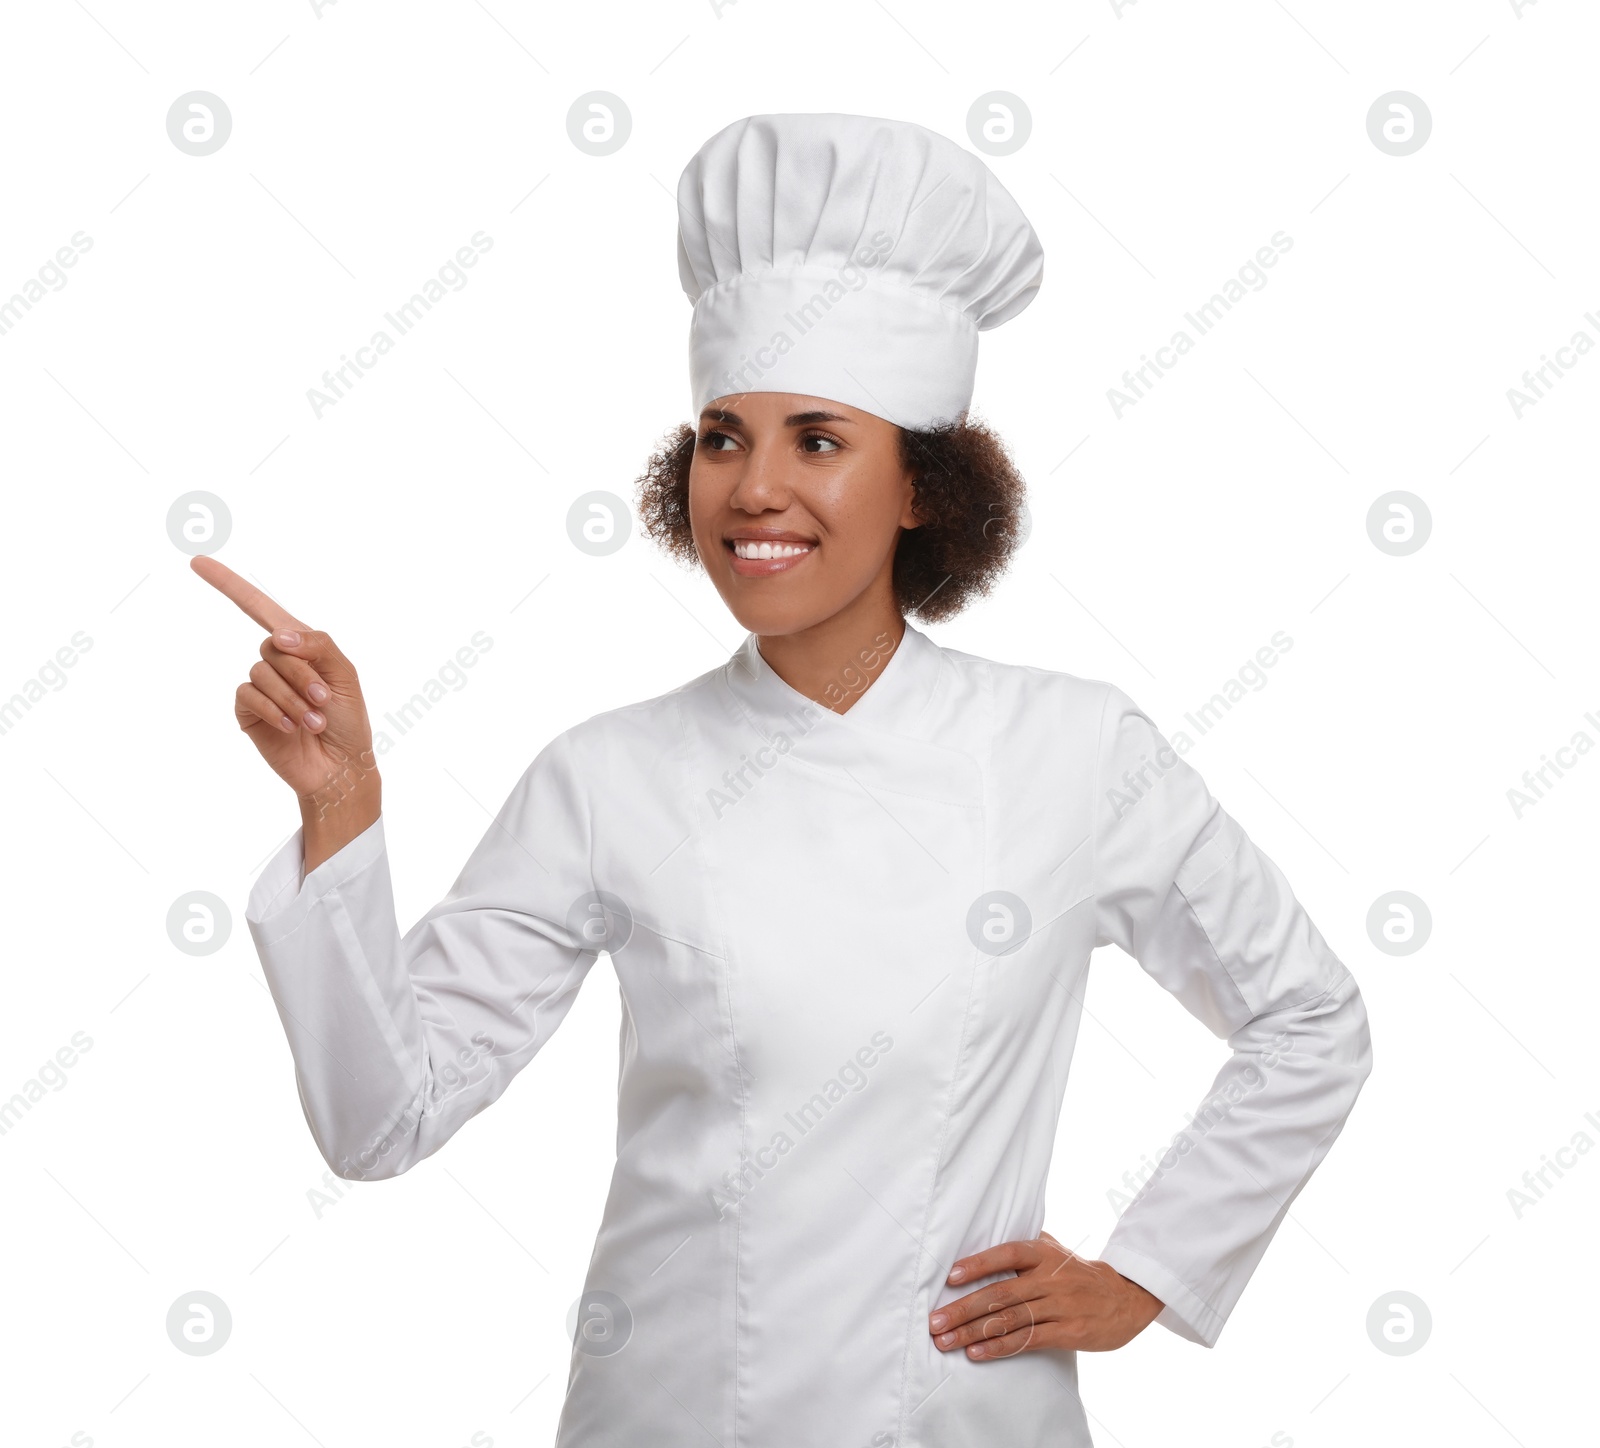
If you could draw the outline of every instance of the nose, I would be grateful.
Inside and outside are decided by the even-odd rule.
[[[730,495],[729,502],[732,507],[747,512],[781,511],[788,506],[791,499],[791,491],[787,478],[788,457],[782,437],[756,439],[750,444],[736,484]]]

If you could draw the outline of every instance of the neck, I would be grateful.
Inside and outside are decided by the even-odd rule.
[[[814,702],[837,713],[846,713],[880,674],[902,642],[906,623],[891,595],[873,600],[864,594],[845,609],[806,629],[782,635],[757,635],[762,658],[785,683]]]

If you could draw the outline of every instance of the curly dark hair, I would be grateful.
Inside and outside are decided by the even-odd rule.
[[[913,508],[920,525],[900,535],[893,566],[893,588],[902,613],[928,622],[955,616],[976,595],[986,595],[1023,539],[1026,486],[1001,438],[982,422],[968,418],[929,430],[898,429],[901,464],[914,475]],[[689,519],[689,478],[697,431],[681,423],[665,435],[637,480],[639,515],[645,532],[678,562],[695,567],[699,562]]]

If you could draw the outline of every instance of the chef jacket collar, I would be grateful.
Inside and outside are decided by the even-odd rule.
[[[805,733],[823,723],[921,737],[942,667],[942,651],[934,641],[907,621],[898,647],[854,704],[841,715],[811,700],[785,682],[760,653],[756,634],[749,632],[726,666],[729,686],[767,731],[780,730],[793,734],[798,723]]]

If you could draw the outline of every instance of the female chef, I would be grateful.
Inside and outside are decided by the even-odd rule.
[[[943,618],[988,584],[1017,540],[1022,486],[995,437],[968,419],[979,333],[1019,314],[1039,288],[1043,253],[1026,217],[979,159],[913,124],[830,114],[750,116],[709,139],[678,183],[680,277],[691,302],[692,428],[668,439],[642,479],[641,513],[657,540],[703,567],[747,636],[731,658],[667,694],[595,716],[553,739],[528,766],[448,894],[402,936],[395,915],[371,732],[355,668],[336,645],[208,557],[193,567],[271,633],[234,701],[237,722],[298,797],[303,825],[261,873],[245,913],[291,1049],[305,1118],[330,1167],[352,1181],[395,1177],[428,1156],[499,1096],[556,1029],[599,953],[613,960],[623,1002],[616,1164],[585,1287],[558,1445],[631,1445],[1089,1445],[1075,1353],[1121,1347],[1152,1321],[1212,1346],[1286,1212],[1338,1135],[1371,1066],[1360,993],[1282,877],[1134,702],[1115,685],[943,649],[905,617]],[[1143,1183],[1096,1261],[1074,1255],[1043,1231],[1044,1190],[1092,949],[1116,942],[1232,1050],[1211,1089]]]

